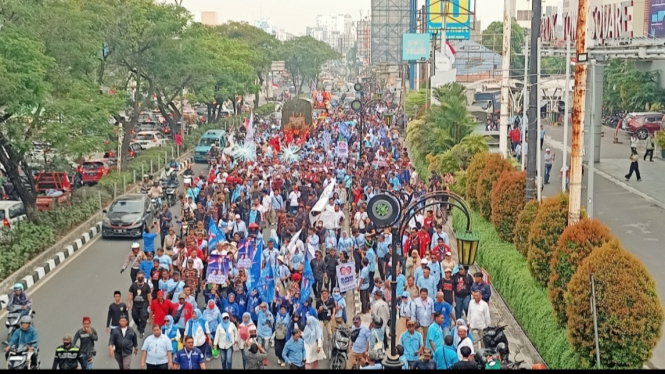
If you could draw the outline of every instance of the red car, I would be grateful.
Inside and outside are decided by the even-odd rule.
[[[636,134],[639,139],[643,140],[647,138],[650,134],[654,134],[663,128],[663,113],[653,112],[633,112],[627,114],[625,118],[622,120],[621,127],[627,134]]]
[[[98,183],[102,178],[104,176],[108,174],[111,169],[109,163],[103,160],[92,160],[83,162],[80,166],[80,172],[82,176],[82,183],[90,185]]]

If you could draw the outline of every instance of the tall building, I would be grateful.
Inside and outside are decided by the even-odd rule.
[[[402,63],[402,42],[403,34],[409,32],[412,11],[411,6],[411,0],[371,0],[371,51],[370,64],[375,65],[381,64],[396,65]]]
[[[205,11],[200,13],[200,22],[204,25],[211,26],[215,26],[219,25],[218,16],[217,12],[207,11]]]
[[[357,32],[357,57],[362,61],[364,65],[369,65],[370,56],[371,52],[371,25],[370,21],[366,17],[366,19],[358,21],[356,26]]]

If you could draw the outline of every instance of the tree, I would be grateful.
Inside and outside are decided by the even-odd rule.
[[[511,51],[510,76],[523,76],[524,72],[524,65],[523,48],[525,44],[525,35],[524,30],[513,18],[511,29]],[[495,21],[490,24],[486,29],[482,31],[481,44],[487,48],[500,55],[502,54],[503,26],[503,22]]]
[[[529,243],[528,239],[531,227],[538,213],[540,206],[539,202],[536,200],[532,200],[525,204],[523,210],[519,215],[515,226],[513,230],[513,241],[518,252],[520,252],[524,257],[528,256]]]
[[[475,155],[472,159],[468,167],[466,177],[466,186],[465,197],[471,209],[478,209],[478,202],[476,199],[476,190],[477,182],[481,174],[484,169],[486,162],[489,156],[489,152],[483,152]]]
[[[302,86],[305,81],[312,78],[317,83],[321,68],[324,63],[332,60],[337,59],[341,56],[328,45],[309,36],[300,36],[292,39],[284,43],[280,55],[284,61],[286,70],[290,73],[293,83],[296,88],[298,94],[302,93]]]
[[[659,80],[660,76],[658,71],[641,72],[635,66],[634,62],[625,60],[611,60],[604,72],[603,95],[603,101],[610,111],[620,110],[629,112],[634,111],[645,111],[647,104],[651,104],[665,101],[665,91],[660,87]]]
[[[259,85],[263,85],[265,79],[265,75],[269,72],[271,64],[277,57],[281,44],[274,36],[269,34],[264,31],[245,22],[234,22],[232,21],[216,27],[220,33],[227,38],[237,40],[248,46],[255,56],[251,63],[259,80]],[[258,85],[255,98],[255,107],[259,107]]]
[[[531,225],[528,240],[529,244],[527,262],[530,271],[535,280],[543,287],[547,287],[550,277],[550,264],[551,258],[556,248],[557,242],[567,225],[568,211],[568,196],[562,193],[548,198],[543,201],[533,222]]]
[[[504,241],[508,242],[512,242],[514,238],[513,230],[524,207],[524,196],[526,185],[526,173],[512,170],[503,172],[494,184],[491,193],[491,222],[495,228],[499,237]]]
[[[486,137],[482,135],[474,133],[466,136],[461,142],[446,152],[436,156],[428,155],[426,158],[430,165],[430,170],[435,171],[442,175],[449,173],[455,173],[468,168],[473,156],[479,153],[488,152],[489,148]]]
[[[498,179],[503,172],[516,170],[511,163],[500,154],[496,153],[491,153],[488,157],[485,163],[485,166],[480,174],[476,183],[476,200],[479,206],[479,211],[484,218],[490,220],[492,212],[491,195]]]
[[[596,368],[594,320],[590,304],[592,293],[590,277],[594,278],[601,367],[607,369],[642,368],[645,362],[651,358],[655,348],[661,338],[664,318],[662,304],[658,295],[655,281],[643,263],[631,253],[622,248],[618,241],[610,241],[592,252],[581,264],[569,282],[566,297],[568,321],[567,325],[569,341],[582,358],[581,367],[586,368]]]
[[[617,239],[611,233],[608,227],[597,220],[585,218],[573,225],[567,226],[558,240],[557,246],[550,262],[550,278],[548,286],[548,295],[554,310],[555,316],[560,324],[564,326],[567,322],[566,307],[564,296],[567,289],[568,283],[581,263],[590,255],[592,251],[603,246],[606,242]]]

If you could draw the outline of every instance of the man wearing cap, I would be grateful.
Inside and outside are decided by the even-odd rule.
[[[178,328],[180,332],[180,336],[184,337],[185,328],[185,324],[191,319],[193,312],[193,305],[186,301],[187,295],[182,291],[178,296],[178,305],[175,311],[174,322]]]
[[[544,184],[549,184],[549,180],[553,163],[554,159],[555,161],[555,156],[551,151],[548,147],[543,155],[544,164],[545,168],[544,175]]]
[[[384,327],[387,327],[388,322],[390,319],[390,308],[388,304],[384,299],[384,294],[381,289],[374,291],[374,301],[371,307],[371,315],[379,317],[384,321]],[[387,343],[387,333],[384,338],[384,343]],[[384,345],[387,346],[387,344]]]
[[[410,369],[418,361],[420,353],[424,350],[423,338],[420,332],[416,331],[416,325],[418,323],[414,320],[409,320],[407,323],[407,331],[401,334],[399,338],[398,345],[404,347],[404,356],[406,359]]]
[[[467,266],[460,266],[458,271],[459,272],[452,276],[452,280],[454,285],[455,313],[456,318],[462,318],[462,313],[466,314],[468,310],[469,304],[471,297],[471,288],[473,281],[472,277],[467,272]]]
[[[408,291],[403,291],[401,294],[401,299],[399,305],[399,318],[396,333],[397,337],[399,338],[403,332],[407,331],[407,321],[416,319],[416,307],[415,303],[411,300],[410,295]]]
[[[357,329],[356,338],[352,345],[351,349],[349,353],[349,359],[347,362],[347,369],[351,370],[358,360],[364,358],[369,349],[370,331],[368,327],[362,324],[360,316],[357,315],[353,317],[353,322],[352,333],[351,335],[353,340],[354,333]]]
[[[85,365],[81,368],[88,370],[92,369],[94,357],[96,355],[95,342],[99,339],[95,329],[91,327],[91,321],[90,317],[83,317],[82,323],[83,327],[77,331],[72,342],[74,346],[80,339],[80,344],[79,344],[81,355],[85,363]]]
[[[81,369],[86,369],[86,363],[85,358],[81,353],[78,346],[72,344],[72,337],[69,335],[65,335],[62,340],[63,344],[57,347],[55,353],[55,358],[53,363],[52,370],[60,369],[61,370],[76,370],[80,364]]]
[[[152,300],[150,307],[150,314],[148,318],[148,322],[154,317],[153,324],[163,326],[166,316],[172,314],[170,313],[178,307],[171,300],[165,299],[165,295],[164,291],[160,290],[157,293],[157,298]]]
[[[241,218],[240,214],[236,214],[234,217],[234,221],[231,226],[232,230],[232,232],[231,230],[232,235],[239,234],[241,238],[246,238],[248,234],[247,226],[246,226],[245,222],[241,220]]]

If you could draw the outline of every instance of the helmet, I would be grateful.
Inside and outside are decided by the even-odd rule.
[[[383,325],[383,319],[378,316],[373,316],[372,319],[372,324],[378,328],[381,328]]]
[[[508,351],[507,347],[505,343],[502,342],[497,344],[496,349],[497,353],[498,353],[502,356],[504,356],[507,352]]]
[[[133,242],[131,246],[132,249],[139,248],[140,248],[140,246],[138,242]]]
[[[28,316],[23,316],[19,319],[19,323],[22,324],[26,323],[31,324],[32,322],[32,317]]]
[[[17,284],[14,284],[13,288],[14,290],[21,289],[19,290],[24,291],[24,285],[21,283],[16,283]]]
[[[168,171],[170,170],[170,166],[168,165],[165,166],[165,171],[169,172]]]

